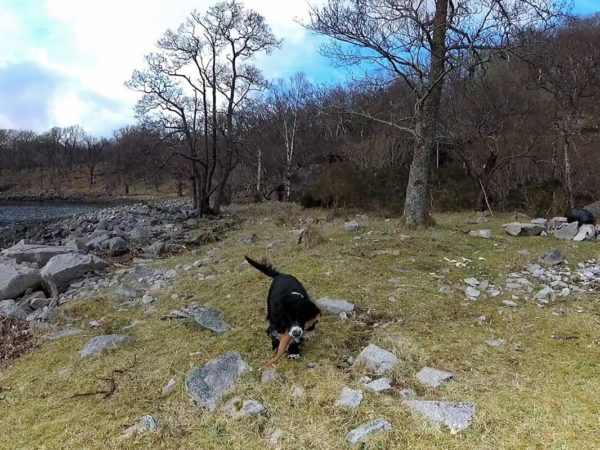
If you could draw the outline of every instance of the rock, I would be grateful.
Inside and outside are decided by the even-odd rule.
[[[18,307],[15,301],[10,299],[0,301],[0,317],[15,317],[19,319],[26,320],[27,318],[27,314],[25,311]]]
[[[584,224],[579,229],[577,235],[572,239],[575,241],[582,242],[580,241],[590,240],[594,240],[596,235],[596,228],[594,225]]]
[[[541,227],[548,230],[549,222],[547,219],[543,218],[536,218],[529,221],[533,224]]]
[[[267,444],[271,447],[277,447],[279,444],[280,439],[283,437],[283,431],[280,429],[276,429],[271,434],[268,439]]]
[[[572,222],[565,225],[559,227],[554,230],[554,236],[559,239],[566,240],[572,240],[578,234],[579,226],[578,222]]]
[[[14,259],[17,264],[20,264],[24,262],[33,263],[37,263],[41,267],[43,266],[54,256],[63,254],[76,252],[76,250],[72,248],[64,246],[36,245],[38,244],[25,244],[24,241],[20,241],[19,243],[1,252],[2,255],[8,258]]]
[[[489,317],[485,315],[482,315],[478,317],[478,324],[480,325],[484,325],[488,323],[489,323]]]
[[[501,339],[490,339],[484,341],[486,344],[492,347],[498,347],[505,344],[505,340]]]
[[[129,439],[133,437],[138,434],[142,434],[147,432],[156,430],[157,427],[155,421],[151,415],[145,415],[135,424],[124,431],[122,435],[124,439]]]
[[[482,293],[478,290],[470,286],[469,286],[465,289],[465,293],[468,297],[473,298],[478,298],[481,294]]]
[[[296,400],[299,400],[305,397],[305,390],[303,387],[299,386],[294,386],[292,392],[292,398]]]
[[[505,300],[501,302],[503,303],[502,304],[508,307],[516,307],[519,305],[515,302],[510,300]]]
[[[61,330],[44,336],[43,338],[51,341],[58,340],[63,338],[72,336],[77,335],[83,332],[83,330],[82,329],[74,328],[66,328],[68,329]]]
[[[163,318],[189,318],[194,319],[197,324],[202,327],[210,330],[219,335],[229,331],[229,325],[223,319],[223,313],[217,310],[203,307],[204,306],[194,305],[182,311],[173,311]]]
[[[160,241],[158,241],[148,246],[142,248],[144,254],[149,255],[154,257],[158,257],[163,253],[164,253],[166,247],[164,242]]]
[[[113,291],[113,294],[117,297],[129,299],[133,299],[139,296],[140,292],[136,289],[130,286],[124,285],[122,285],[118,287]]]
[[[541,264],[549,265],[551,266],[563,264],[565,260],[559,249],[553,248],[548,251],[539,257],[538,260]]]
[[[235,418],[262,414],[266,412],[266,408],[259,402],[255,400],[243,400],[238,396],[231,398],[223,407],[222,410],[225,414]]]
[[[119,256],[125,254],[130,251],[127,243],[122,237],[116,237],[108,240],[108,247],[110,251],[113,256]]]
[[[263,384],[267,384],[277,380],[281,377],[275,368],[271,368],[263,371],[261,375],[261,383]]]
[[[366,441],[372,434],[380,432],[387,432],[392,430],[392,425],[386,420],[382,418],[366,423],[350,431],[346,436],[346,440],[350,445],[354,445],[358,443]]]
[[[468,286],[474,287],[479,285],[480,283],[477,279],[473,278],[467,278],[463,280]]]
[[[514,222],[504,226],[504,229],[506,233],[510,235],[515,237],[520,235],[522,230],[521,224],[518,222]]]
[[[553,229],[558,228],[563,225],[568,223],[568,221],[566,217],[555,217],[551,219],[550,218],[549,225],[548,223],[550,229]]]
[[[378,393],[387,391],[391,389],[391,383],[390,379],[386,378],[381,378],[376,380],[375,380],[365,384],[365,388],[372,392]]]
[[[139,241],[150,238],[150,232],[148,228],[138,226],[133,229],[127,233],[127,235],[130,240]]]
[[[75,251],[84,251],[88,249],[87,244],[86,246],[87,241],[86,239],[77,237],[74,237],[67,240],[63,243],[64,247],[70,248],[74,250]]]
[[[4,261],[0,260],[0,300],[11,299],[17,298],[29,289],[34,288],[42,282],[42,278],[39,271],[21,264],[17,264],[10,261]]]
[[[448,295],[452,293],[452,289],[448,286],[441,286],[438,290],[439,293],[444,295]]]
[[[132,337],[124,335],[104,335],[91,338],[80,352],[80,358],[87,358],[105,350],[114,349],[123,344],[134,341]]]
[[[327,311],[333,314],[338,315],[342,313],[350,314],[355,310],[355,305],[344,300],[340,300],[325,298],[323,298],[317,301],[318,306]]]
[[[194,370],[188,375],[185,382],[186,388],[198,406],[213,411],[216,407],[218,402],[223,395],[236,384],[242,374],[246,372],[250,369],[238,352],[228,352],[216,359],[209,361],[205,365]]]
[[[37,297],[39,298],[34,298],[29,301],[29,306],[32,310],[36,310],[49,306],[52,301],[52,299],[42,298]]]
[[[157,299],[157,298],[149,294],[144,294],[141,300],[144,305],[150,304],[155,302]]]
[[[101,250],[107,247],[108,246],[108,242],[110,239],[110,234],[105,233],[98,236],[92,237],[91,239],[87,240],[85,244],[88,249],[94,249]]]
[[[365,347],[356,358],[353,366],[362,366],[378,375],[383,375],[390,371],[397,362],[397,357],[392,353],[373,344],[369,344],[366,348]]]
[[[455,433],[466,430],[471,424],[472,420],[476,413],[476,405],[473,403],[458,403],[433,401],[407,400],[403,403],[412,411],[421,414],[431,423],[440,423],[450,428],[451,432]]]
[[[40,272],[44,280],[49,281],[60,287],[68,285],[71,281],[82,277],[85,273],[92,272],[104,269],[107,266],[105,262],[93,255],[84,255],[76,253],[58,255],[52,257]]]
[[[342,408],[350,408],[354,409],[358,408],[363,398],[363,392],[359,390],[354,390],[348,387],[344,387],[341,392],[340,396],[337,401],[335,405]]]
[[[469,232],[469,235],[473,237],[477,237],[486,239],[490,239],[494,236],[493,235],[492,231],[488,229],[484,229],[480,230],[473,230]]]
[[[542,301],[546,300],[551,300],[555,293],[553,289],[547,286],[546,286],[540,290],[535,294],[534,298],[537,300],[542,300]]]
[[[399,396],[405,399],[408,399],[416,397],[417,395],[416,391],[412,389],[408,388],[407,388],[405,389],[404,389],[399,392]]]
[[[171,270],[167,270],[164,274],[164,278],[167,279],[174,279],[178,277],[178,274],[176,270],[172,269]]]
[[[429,367],[425,367],[420,371],[418,372],[416,376],[419,382],[429,387],[436,388],[440,386],[444,382],[450,379],[454,378],[455,374],[437,369]]]
[[[177,383],[177,379],[173,378],[169,380],[169,382],[163,388],[160,393],[164,396],[168,395],[174,391]]]
[[[357,231],[363,227],[363,225],[358,222],[354,220],[347,222],[343,225],[347,232],[348,231],[354,232]]]

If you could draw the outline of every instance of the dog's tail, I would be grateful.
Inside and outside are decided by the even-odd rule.
[[[261,263],[257,262],[253,260],[247,256],[245,256],[246,261],[252,266],[269,277],[273,278],[280,274],[272,265],[265,262]]]

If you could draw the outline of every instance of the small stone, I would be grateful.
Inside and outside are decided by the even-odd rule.
[[[174,279],[178,277],[178,274],[176,270],[172,269],[165,272],[164,277],[166,279]]]
[[[469,235],[473,237],[477,237],[487,239],[491,239],[493,236],[492,231],[488,229],[483,229],[481,230],[473,230],[469,232]]]
[[[448,295],[452,293],[452,289],[448,286],[441,286],[438,290],[439,293],[444,295]]]
[[[478,290],[470,286],[469,286],[465,289],[465,293],[468,297],[473,298],[478,298],[481,294],[482,293]]]
[[[355,305],[345,300],[333,299],[327,298],[323,298],[319,300],[318,299],[317,303],[319,307],[333,314],[338,315],[341,313],[352,314],[355,308]]]
[[[351,221],[347,222],[346,222],[344,226],[346,230],[346,231],[350,231],[353,232],[357,231],[363,227],[363,225],[354,220]]]
[[[271,369],[264,370],[261,375],[261,382],[262,384],[266,384],[277,380],[281,377],[275,368],[269,368]]]
[[[156,430],[156,424],[152,416],[148,415],[144,415],[139,421],[139,422],[125,430],[123,434],[123,438],[129,439],[135,436],[135,435],[144,433],[150,431]]]
[[[369,370],[379,375],[383,375],[392,369],[397,362],[397,357],[392,353],[373,344],[369,344],[366,348],[363,349],[354,362],[354,366],[363,365]]]
[[[359,390],[354,390],[348,387],[344,387],[341,392],[340,396],[336,403],[337,407],[347,408],[351,408],[355,409],[358,408],[363,398],[363,392]]]
[[[468,278],[464,279],[465,284],[469,285],[467,286],[475,287],[479,285],[480,283],[477,279],[473,278]]]
[[[269,437],[268,442],[267,440],[268,445],[272,447],[276,447],[279,443],[280,440],[283,436],[283,431],[280,429],[276,429]]]
[[[149,294],[145,294],[142,298],[142,304],[146,304],[145,305],[153,303],[157,300],[157,298]]]
[[[479,285],[479,289],[484,290],[488,289],[488,288],[490,284],[488,280],[482,280]]]
[[[534,298],[537,300],[551,300],[555,293],[553,289],[547,286],[544,287],[544,288],[540,290],[536,293]]]
[[[421,371],[417,373],[416,377],[421,383],[429,387],[437,388],[444,382],[455,377],[453,373],[429,367],[424,367]]]
[[[412,411],[421,414],[431,423],[440,423],[450,428],[452,434],[465,430],[470,427],[472,420],[476,413],[476,405],[472,403],[459,403],[432,401],[408,400],[403,403]]]
[[[195,261],[194,262],[192,265],[193,267],[198,268],[202,266],[203,265],[203,261],[204,260],[200,259]]]
[[[504,345],[505,341],[506,340],[500,339],[491,339],[483,341],[486,343],[486,344],[492,347],[498,347]]]
[[[163,396],[164,396],[168,395],[174,391],[177,383],[177,380],[173,377],[163,388],[161,392]]]
[[[596,229],[594,225],[585,224],[581,226],[577,234],[572,240],[579,242],[584,241],[594,240],[596,235]]]
[[[508,307],[516,307],[519,305],[515,302],[510,300],[505,300],[501,302],[503,303],[502,304]]]
[[[304,388],[299,386],[294,386],[292,392],[292,398],[296,400],[299,400],[305,397],[305,390]]]
[[[417,396],[417,394],[415,390],[408,388],[404,389],[399,392],[400,397],[407,399],[413,398]]]
[[[390,379],[386,378],[380,378],[365,384],[365,388],[372,392],[378,393],[387,391],[391,389]]]
[[[106,350],[115,349],[121,345],[133,341],[133,337],[122,335],[106,335],[102,336],[97,336],[89,340],[85,346],[80,352],[80,358],[86,358]]]
[[[354,445],[360,442],[366,441],[372,434],[380,432],[388,432],[392,430],[392,426],[386,419],[381,418],[376,420],[366,423],[354,429],[347,434],[346,439],[349,445]]]

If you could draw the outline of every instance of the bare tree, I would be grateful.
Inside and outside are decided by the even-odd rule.
[[[563,4],[554,0],[514,1],[509,0],[328,0],[324,6],[312,6],[307,28],[336,40],[323,48],[324,53],[344,63],[355,64],[379,70],[386,82],[399,80],[409,87],[412,94],[408,99],[412,106],[412,115],[390,119],[377,117],[371,119],[387,123],[400,132],[409,134],[415,142],[404,207],[405,220],[411,227],[430,223],[429,174],[431,162],[435,149],[439,115],[444,83],[449,73],[475,63],[479,64],[496,51],[506,52],[519,42],[517,38],[521,30],[550,24],[562,10]]]

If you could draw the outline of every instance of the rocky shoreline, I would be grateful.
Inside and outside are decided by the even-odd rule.
[[[170,254],[176,254],[207,243],[219,240],[223,233],[235,225],[235,221],[230,217],[196,220],[190,200],[172,200],[157,202],[114,206],[44,224],[32,229],[18,243],[0,251],[0,315],[24,319],[33,325],[48,321],[55,313],[56,307],[74,298],[93,299],[99,289],[114,288],[114,293],[125,301],[140,300],[143,294],[138,288],[144,287],[149,299],[152,292],[164,288],[168,281],[177,277],[177,273],[163,270],[151,270],[146,267],[155,258]],[[127,287],[122,286],[123,277],[128,277]],[[118,269],[114,271],[106,271],[110,267]]]

